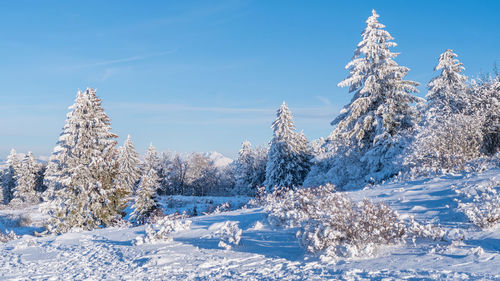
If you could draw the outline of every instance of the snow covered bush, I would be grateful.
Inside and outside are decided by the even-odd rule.
[[[455,191],[466,198],[463,200],[458,200],[458,209],[464,213],[472,223],[481,228],[490,228],[496,225],[500,220],[500,195],[498,191],[500,190],[500,180],[492,179],[488,182],[470,185],[461,188],[457,188]]]
[[[20,237],[13,232],[14,231],[8,231],[8,230],[4,233],[0,232],[0,242],[4,243],[18,238]]]
[[[257,192],[255,198],[251,199],[244,207],[246,208],[250,208],[261,207],[265,204],[267,196],[267,192],[265,186],[263,186],[257,188]]]
[[[175,214],[170,216],[166,216],[162,219],[157,222],[153,225],[148,225],[145,230],[146,234],[145,236],[140,236],[136,238],[136,244],[139,245],[147,243],[147,244],[163,242],[169,242],[173,240],[171,234],[178,231],[185,230],[189,229],[191,225],[191,221],[184,218],[182,215]]]
[[[484,81],[473,81],[471,87],[474,110],[480,113],[484,116],[483,133],[483,139],[482,152],[487,155],[493,155],[496,153],[500,152],[500,75],[495,78],[491,78]]]
[[[430,225],[422,225],[416,222],[410,216],[405,220],[400,217],[398,213],[383,203],[374,203],[366,199],[358,202],[353,201],[345,193],[335,192],[332,184],[319,187],[306,189],[290,190],[282,190],[267,196],[265,209],[268,213],[269,224],[282,226],[288,228],[298,228],[297,237],[300,243],[307,251],[327,258],[372,256],[379,245],[400,243],[409,238],[421,237],[440,238],[443,234],[440,229]]]
[[[226,212],[231,210],[232,208],[232,207],[229,201],[218,205],[211,205],[206,212],[201,212],[205,215],[212,214],[218,214],[222,212]]]
[[[226,221],[222,226],[215,234],[219,236],[220,240],[218,246],[227,250],[232,248],[233,246],[238,245],[239,245],[241,239],[242,231],[239,227],[238,222],[232,221]]]
[[[406,166],[410,175],[414,176],[419,176],[432,175],[464,170],[468,161],[476,159],[481,156],[481,149],[483,136],[482,131],[483,118],[480,114],[469,115],[458,113],[431,122],[425,126],[420,128],[419,132],[416,137],[415,141],[409,149],[404,163]]]

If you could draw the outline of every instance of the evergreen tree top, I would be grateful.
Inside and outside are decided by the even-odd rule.
[[[417,92],[416,87],[418,83],[411,81],[406,81],[402,80],[409,70],[407,67],[399,66],[393,59],[399,55],[399,53],[391,52],[389,48],[397,46],[389,32],[382,29],[386,26],[378,22],[379,15],[373,9],[372,14],[366,21],[366,27],[362,33],[362,40],[357,46],[352,61],[347,64],[345,68],[350,72],[349,76],[338,84],[339,87],[349,87],[349,92],[359,92],[354,98],[358,96],[367,96],[376,94],[381,92],[384,87],[379,83],[382,81],[397,80],[401,89],[407,92]]]
[[[434,70],[437,71],[441,70],[440,75],[434,78],[430,81],[428,85],[429,91],[426,97],[429,101],[440,98],[451,98],[447,95],[453,94],[452,91],[461,91],[465,90],[466,85],[467,77],[461,73],[465,68],[461,62],[456,58],[457,56],[451,49],[447,49],[445,52],[440,55],[438,64],[435,66]]]
[[[288,140],[294,137],[295,126],[292,115],[285,102],[283,102],[277,112],[276,116],[277,116],[276,120],[272,123],[272,127],[274,132],[274,138],[278,140]]]
[[[414,111],[408,104],[421,100],[410,93],[417,92],[418,83],[404,79],[410,69],[397,64],[394,60],[399,54],[388,50],[397,45],[390,34],[384,30],[385,26],[377,21],[379,16],[373,9],[371,16],[366,20],[366,27],[362,33],[362,40],[357,46],[352,61],[347,64],[346,68],[349,72],[349,76],[339,83],[338,87],[349,87],[349,93],[355,93],[350,103],[344,107],[340,113],[330,124],[337,126],[328,139],[343,139],[342,143],[348,146],[356,144],[358,148],[371,147],[378,136],[389,135],[394,135],[403,129],[413,126]]]
[[[152,143],[150,143],[144,159],[144,163],[143,170],[145,172],[149,171],[151,169],[157,169],[157,168],[159,164],[159,157],[155,147],[154,147]]]
[[[11,149],[10,153],[7,158],[7,163],[11,165],[17,162],[19,159],[17,155],[17,153],[15,149]]]
[[[153,157],[157,157],[157,153],[156,149],[153,145],[151,142],[146,153],[146,159],[151,159]]]
[[[241,149],[240,148],[239,154],[240,156],[248,154],[251,150],[251,143],[247,140],[246,140],[242,142]]]

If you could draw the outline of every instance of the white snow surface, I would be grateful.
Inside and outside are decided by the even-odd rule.
[[[8,221],[15,215],[29,215],[36,226],[43,219],[33,207],[19,210],[0,209],[0,230],[12,229],[23,237],[0,245],[0,280],[7,280],[220,280],[433,280],[500,280],[500,225],[483,231],[469,223],[464,215],[456,209],[458,195],[451,187],[500,178],[500,169],[492,169],[479,174],[459,175],[450,175],[401,183],[391,183],[348,193],[356,200],[367,197],[375,201],[384,201],[403,215],[414,215],[418,221],[439,223],[448,233],[444,241],[435,241],[422,239],[412,243],[384,247],[376,257],[343,260],[327,263],[304,251],[299,245],[293,229],[274,228],[267,224],[262,208],[243,209],[189,218],[192,222],[190,229],[172,233],[173,240],[162,243],[135,245],[135,237],[145,234],[145,226],[129,228],[112,228],[42,237],[27,235],[33,227],[17,225]],[[237,222],[242,231],[240,243],[227,250],[218,247],[219,239],[215,234],[226,221]]]

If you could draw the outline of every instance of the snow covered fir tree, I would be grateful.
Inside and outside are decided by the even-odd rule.
[[[158,171],[160,160],[155,147],[151,143],[146,153],[144,161],[142,165],[142,175],[138,185],[134,202],[132,207],[133,211],[131,215],[131,220],[138,224],[145,224],[159,207],[157,200],[157,195],[160,185],[160,179],[158,175]]]
[[[36,203],[40,202],[40,186],[39,175],[41,168],[41,166],[36,160],[31,151],[28,153],[21,162],[19,167],[18,178],[17,183],[13,191],[13,197],[10,203]]]
[[[260,147],[252,149],[250,141],[244,141],[238,154],[238,157],[234,164],[235,176],[235,186],[237,194],[251,195],[255,195],[258,187],[264,186],[264,183],[266,174],[267,152],[266,150]]]
[[[2,178],[2,201],[5,205],[10,202],[13,196],[13,193],[16,187],[19,176],[21,165],[20,161],[16,152],[14,149],[11,149],[10,153],[7,158],[6,162],[7,166],[3,173]]]
[[[51,217],[48,229],[55,232],[65,232],[75,228],[79,228],[88,230],[104,226],[109,226],[121,219],[121,204],[111,203],[125,199],[125,194],[120,193],[115,184],[115,179],[118,172],[118,166],[115,160],[116,152],[116,135],[110,132],[110,120],[101,106],[101,101],[97,96],[95,90],[88,88],[84,92],[78,91],[75,104],[71,107],[72,111],[68,116],[60,138],[51,161],[52,165],[47,170],[48,177],[52,183],[50,187],[54,193],[48,208],[48,213]]]
[[[465,69],[460,61],[456,58],[457,56],[450,48],[440,55],[438,63],[434,69],[436,71],[441,71],[440,75],[432,79],[428,85],[428,93],[426,94],[427,104],[424,110],[426,112],[425,121],[428,121],[435,118],[449,117],[449,115],[467,111],[470,104],[470,98],[467,92],[467,77],[461,73]]]
[[[127,195],[131,195],[135,192],[137,184],[141,176],[140,162],[139,155],[135,149],[133,142],[129,134],[123,145],[119,150],[118,161],[119,168],[118,169],[118,173],[116,181],[117,185],[124,189]]]
[[[464,69],[463,64],[458,61],[457,55],[449,49],[439,56],[439,61],[434,70],[441,71],[439,75],[431,80],[428,85],[427,101],[422,107],[422,120],[414,140],[410,146],[405,162],[413,175],[432,173],[453,169],[459,165],[461,169],[466,162],[479,157],[482,140],[482,125],[484,121],[483,115],[473,109],[472,96],[467,84],[467,77],[461,73]]]
[[[147,222],[150,218],[159,208],[157,200],[157,193],[159,186],[159,178],[157,172],[154,168],[150,167],[142,176],[140,180],[136,194],[134,203],[132,207],[133,211],[131,214],[131,220],[138,224],[143,224]]]
[[[316,158],[317,162],[305,182],[306,186],[322,184],[329,182],[346,189],[355,188],[387,179],[398,173],[398,156],[406,144],[405,134],[413,128],[418,113],[409,105],[420,100],[411,94],[417,91],[418,82],[403,80],[410,68],[399,66],[394,60],[398,54],[389,50],[397,45],[389,33],[383,29],[384,25],[378,22],[379,15],[373,10],[371,15],[366,22],[366,27],[362,34],[362,40],[355,50],[353,60],[345,66],[349,71],[349,76],[337,85],[341,87],[349,87],[349,92],[354,94],[350,103],[344,107],[337,118],[331,123],[335,128],[323,145],[326,153]]]
[[[266,168],[266,177],[265,184],[268,189],[272,190],[276,188],[283,187],[294,188],[302,185],[303,181],[310,169],[311,149],[305,136],[302,132],[297,132],[293,121],[292,114],[284,101],[277,112],[277,119],[272,123],[273,133],[273,137],[270,143]]]

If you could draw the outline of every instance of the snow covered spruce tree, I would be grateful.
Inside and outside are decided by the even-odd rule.
[[[140,180],[136,194],[134,203],[132,207],[133,211],[131,215],[131,220],[138,224],[142,224],[146,223],[151,216],[158,210],[159,206],[157,200],[157,191],[160,186],[159,179],[156,169],[151,168],[145,173],[144,173]]]
[[[160,180],[158,172],[160,161],[156,148],[150,143],[142,164],[142,174],[136,192],[134,203],[132,207],[133,211],[131,215],[131,218],[135,223],[142,224],[146,223],[151,216],[159,207],[157,200],[157,193],[160,186]]]
[[[134,193],[138,182],[141,176],[140,162],[138,153],[136,151],[133,143],[129,134],[123,146],[119,150],[118,160],[119,168],[117,177],[116,181],[118,186],[124,189],[128,196]]]
[[[484,121],[482,129],[483,133],[483,139],[481,151],[486,155],[493,155],[500,152],[500,76],[497,75],[495,78],[491,78],[485,81],[475,81],[471,88],[473,103],[473,110],[484,117]]]
[[[160,159],[158,153],[152,143],[150,143],[142,164],[142,167],[143,173],[147,173],[152,169],[153,169],[158,172],[159,167],[160,163]]]
[[[273,137],[270,143],[270,148],[268,154],[268,159],[266,167],[266,175],[265,186],[269,189],[274,189],[278,187],[286,187],[293,188],[302,185],[305,177],[309,171],[310,167],[310,161],[312,157],[310,146],[304,134],[296,132],[292,115],[284,101],[277,113],[277,117],[272,126],[274,132]]]
[[[461,73],[464,69],[463,64],[458,61],[457,56],[452,50],[447,49],[439,58],[435,71],[441,71],[439,75],[431,80],[428,85],[427,102],[422,108],[423,119],[417,130],[415,138],[407,153],[404,163],[412,176],[426,175],[440,173],[456,169],[462,169],[466,162],[475,158],[479,157],[482,141],[482,129],[484,121],[484,114],[474,109],[472,96],[467,85],[467,77]]]
[[[41,166],[36,160],[32,153],[33,152],[29,152],[22,161],[20,165],[18,176],[17,184],[13,192],[13,198],[11,203],[40,203],[40,196],[37,191],[37,180],[38,176]]]
[[[7,167],[2,176],[2,192],[1,197],[2,201],[0,203],[7,204],[9,203],[13,196],[13,192],[16,188],[21,164],[16,152],[13,148],[7,158]]]
[[[72,118],[77,109],[77,106],[82,107],[85,101],[82,93],[78,90],[75,103],[69,107],[70,111],[66,116],[66,122],[50,157],[44,176],[44,183],[47,187],[44,197],[45,201],[53,200],[56,191],[64,187],[63,180],[70,177],[70,170],[68,166],[68,162],[73,147],[75,147],[75,143],[78,139],[75,127],[76,118]]]
[[[118,166],[115,160],[116,154],[116,135],[110,132],[110,120],[101,105],[101,101],[97,96],[95,90],[87,88],[85,92],[78,91],[75,104],[71,107],[72,111],[67,117],[66,124],[60,137],[49,167],[46,172],[49,178],[50,188],[52,192],[51,201],[48,207],[48,213],[52,217],[47,226],[49,231],[59,233],[66,232],[74,228],[87,230],[110,225],[119,220],[122,214],[118,202],[123,199],[123,195],[114,183],[118,170]]]
[[[253,165],[254,161],[251,147],[251,143],[248,141],[243,141],[241,148],[238,154],[238,158],[235,162],[235,182],[238,195],[239,194],[246,194],[250,193],[252,177],[253,175]]]
[[[244,141],[238,155],[238,159],[234,162],[235,184],[237,194],[251,195],[255,195],[258,187],[262,187],[264,184],[266,169],[265,171],[267,160],[267,153],[265,149],[258,147],[256,149],[252,149],[250,141]]]
[[[390,34],[384,29],[384,25],[378,22],[379,15],[373,10],[371,15],[366,22],[367,26],[362,33],[362,39],[354,53],[353,60],[345,66],[349,71],[349,76],[337,85],[341,87],[349,87],[349,92],[355,94],[350,103],[343,108],[339,115],[331,124],[336,127],[324,144],[326,153],[317,159],[318,164],[313,169],[307,179],[305,185],[317,185],[329,182],[343,188],[359,188],[369,182],[378,182],[388,178],[398,173],[399,167],[397,161],[405,144],[405,133],[412,128],[415,122],[416,112],[409,104],[420,100],[410,93],[417,92],[416,87],[419,83],[403,79],[409,71],[408,67],[399,66],[394,60],[399,54],[388,50],[397,45]]]
[[[429,122],[435,118],[449,117],[452,114],[463,112],[466,108],[470,100],[467,96],[467,77],[460,73],[465,69],[460,61],[456,59],[457,55],[450,49],[448,49],[440,55],[438,63],[434,69],[436,71],[441,71],[440,75],[432,79],[428,85],[428,92],[426,95],[427,103],[424,111],[426,112],[425,121]]]

